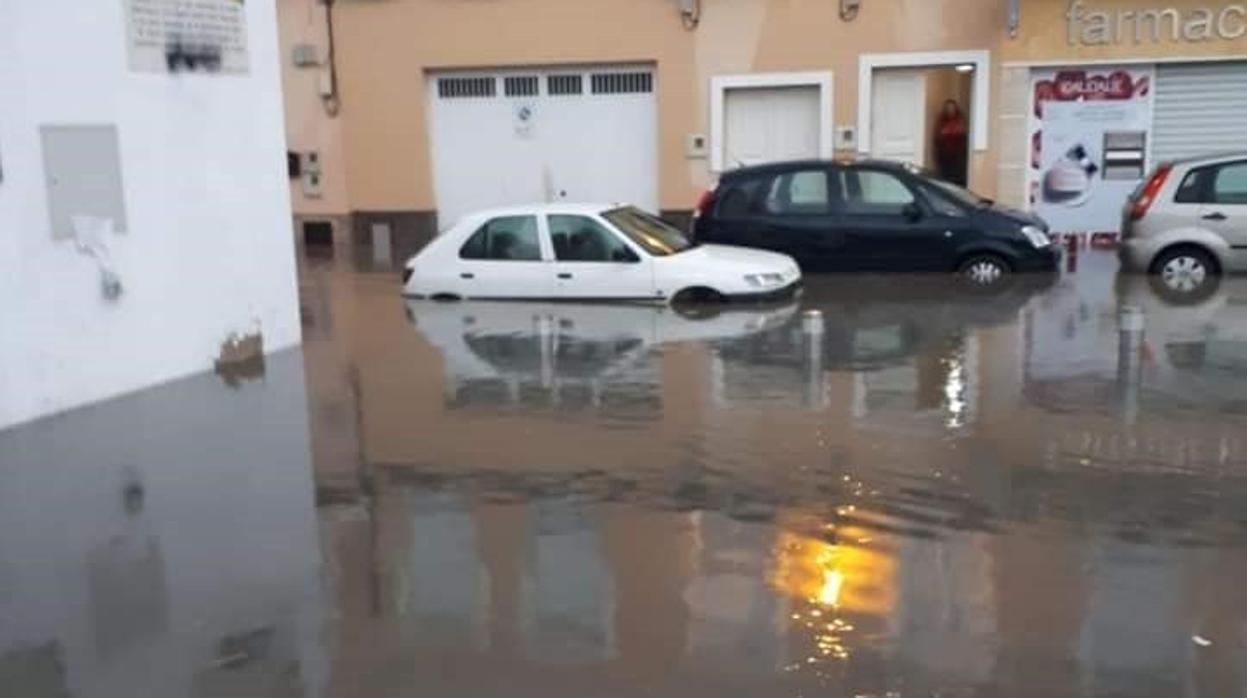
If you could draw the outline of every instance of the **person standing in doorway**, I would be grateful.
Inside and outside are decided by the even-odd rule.
[[[945,180],[963,187],[967,185],[968,143],[968,124],[960,106],[955,100],[949,99],[944,103],[935,130],[934,141],[938,174]]]

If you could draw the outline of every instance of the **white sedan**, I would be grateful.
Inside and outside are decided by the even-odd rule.
[[[726,246],[693,244],[677,229],[636,207],[580,204],[547,204],[494,210],[469,215],[433,240],[407,263],[404,273],[404,296],[440,299],[515,299],[683,301],[778,298],[792,295],[801,283],[801,273],[791,257],[770,252]]]

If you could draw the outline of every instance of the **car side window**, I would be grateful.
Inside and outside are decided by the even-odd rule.
[[[815,215],[827,213],[830,209],[829,184],[826,169],[809,169],[778,174],[771,181],[762,204],[765,213],[777,215]]]
[[[1197,168],[1189,171],[1180,184],[1174,196],[1174,202],[1182,204],[1194,204],[1203,203],[1206,188],[1205,183],[1211,168]]]
[[[900,215],[906,206],[915,203],[914,193],[898,177],[890,173],[876,170],[844,169],[838,172],[840,187],[843,198],[844,212],[851,214],[874,215]]]
[[[751,213],[753,207],[763,183],[767,179],[754,176],[736,178],[723,185],[717,197],[718,203],[716,211],[719,217],[728,218],[745,216]]]
[[[1229,205],[1247,205],[1247,162],[1226,164],[1218,169],[1211,188],[1213,203]]]
[[[567,262],[632,262],[638,260],[637,256],[617,234],[592,218],[578,215],[549,215],[548,220],[552,242],[557,260]]]
[[[951,201],[933,187],[928,186],[923,188],[925,197],[933,211],[940,216],[962,218],[966,217],[965,211],[956,204]]]
[[[535,216],[503,216],[489,220],[474,232],[460,249],[459,258],[474,260],[520,261],[541,261],[541,252]]]

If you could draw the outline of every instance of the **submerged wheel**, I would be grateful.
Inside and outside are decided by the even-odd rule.
[[[1162,251],[1153,262],[1150,269],[1153,280],[1153,286],[1169,301],[1196,301],[1206,297],[1215,290],[1219,282],[1220,270],[1215,259],[1205,250],[1191,246],[1179,246]]]
[[[1012,268],[1007,261],[998,255],[987,253],[973,255],[964,260],[958,267],[957,272],[961,279],[975,287],[982,288],[994,287],[1006,280],[1012,272]]]

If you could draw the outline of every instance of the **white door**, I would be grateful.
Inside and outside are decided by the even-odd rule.
[[[552,296],[553,286],[548,252],[543,249],[537,216],[533,215],[498,216],[486,222],[466,240],[457,253],[453,286],[461,297],[481,299],[548,298]]]
[[[656,297],[652,258],[633,247],[618,233],[597,219],[581,215],[548,215],[547,222],[554,258],[554,286],[557,297],[568,299],[590,299],[605,298],[642,300]]]
[[[925,131],[926,88],[926,75],[924,71],[906,70],[876,70],[873,75],[871,115],[871,155],[876,158],[922,165],[925,161],[927,135]]]
[[[724,164],[728,169],[777,161],[820,157],[820,88],[816,86],[791,87],[733,88],[726,90],[724,98]]]
[[[657,121],[652,68],[617,66],[602,68],[433,73],[428,76],[430,129],[434,184],[440,228],[445,230],[466,213],[486,208],[557,200],[630,203],[652,210],[657,209]]]

